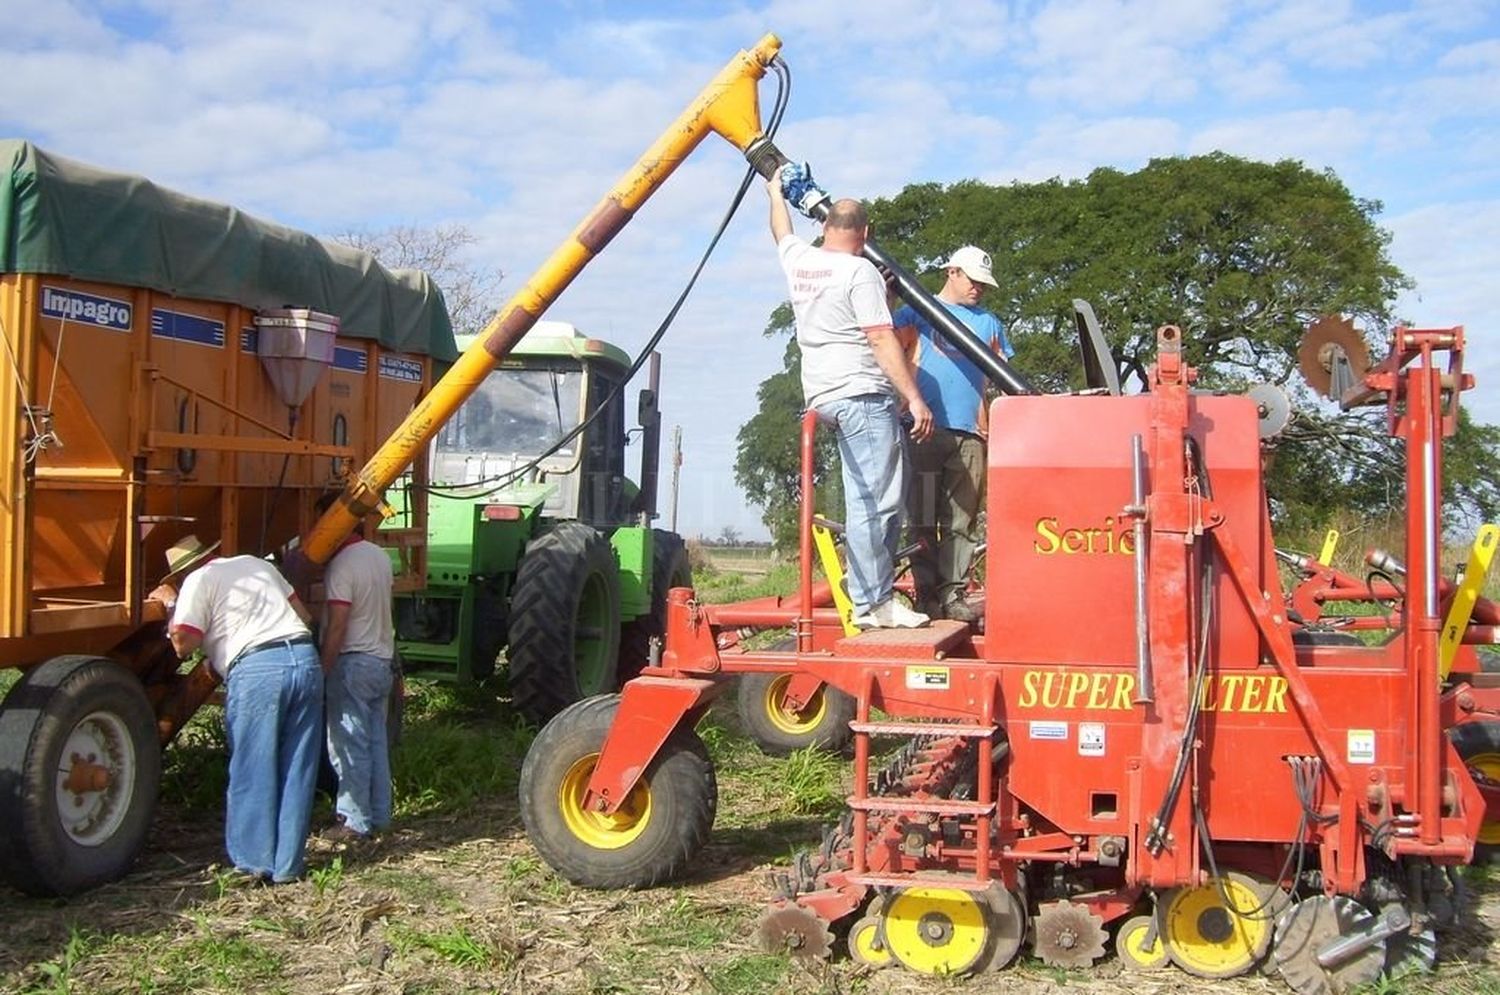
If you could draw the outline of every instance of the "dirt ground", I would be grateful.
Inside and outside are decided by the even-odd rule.
[[[127,879],[71,901],[36,900],[0,891],[0,991],[185,993],[270,992],[387,995],[427,992],[622,993],[928,993],[945,991],[1131,993],[1135,995],[1209,991],[1237,995],[1288,991],[1279,978],[1256,976],[1211,983],[1174,971],[1125,975],[1111,955],[1089,972],[1052,970],[1026,957],[1003,971],[968,980],[926,977],[895,969],[874,971],[851,962],[839,940],[833,960],[812,970],[756,949],[752,934],[768,894],[766,857],[817,839],[816,821],[793,820],[718,830],[690,879],[677,887],[645,892],[588,892],[564,884],[540,863],[521,828],[512,798],[467,811],[403,824],[366,850],[339,850],[315,840],[307,881],[275,888],[230,888],[219,871],[221,826],[215,817],[162,811],[143,861]],[[1500,991],[1496,935],[1500,927],[1500,885],[1482,873],[1472,875],[1471,897],[1458,928],[1441,939],[1441,967],[1435,975],[1386,985],[1371,991],[1472,995]]]

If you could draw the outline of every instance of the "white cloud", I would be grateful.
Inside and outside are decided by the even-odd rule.
[[[1500,271],[1500,243],[1493,234],[1500,229],[1500,199],[1475,202],[1444,204],[1415,209],[1387,220],[1393,235],[1391,257],[1418,285],[1399,301],[1399,315],[1418,327],[1441,328],[1464,325],[1467,339],[1466,368],[1476,372],[1478,386],[1464,396],[1464,404],[1479,420],[1500,425],[1500,305],[1492,291],[1494,274]]]
[[[1191,135],[1187,150],[1194,154],[1220,151],[1260,160],[1299,159],[1315,167],[1338,165],[1358,159],[1372,137],[1370,127],[1365,117],[1351,109],[1335,107],[1326,109],[1290,111],[1283,113],[1223,120],[1209,125]]]
[[[1213,36],[1227,21],[1227,5],[1199,0],[1056,0],[1043,6],[1030,23],[1034,46],[1020,58],[1028,71],[1027,92],[1035,98],[1066,103],[1092,112],[1144,103],[1181,103],[1199,92],[1198,69],[1191,49]]]

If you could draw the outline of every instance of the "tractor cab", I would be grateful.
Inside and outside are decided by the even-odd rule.
[[[431,481],[439,487],[488,492],[493,502],[529,505],[541,499],[540,515],[555,519],[575,519],[601,528],[623,524],[630,518],[637,489],[625,476],[624,453],[626,438],[624,392],[616,390],[629,371],[630,357],[615,345],[585,337],[570,323],[541,321],[531,331],[472,394],[437,435],[431,453]],[[595,410],[599,413],[576,435],[571,435]],[[459,346],[464,349],[474,336],[459,336]]]

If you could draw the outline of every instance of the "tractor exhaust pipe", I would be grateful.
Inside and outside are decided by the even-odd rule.
[[[1037,394],[1035,388],[1002,357],[995,354],[972,331],[945,308],[911,275],[884,253],[874,241],[867,241],[862,251],[864,257],[891,275],[894,291],[951,344],[973,362],[1000,391],[1008,395]],[[767,180],[790,161],[771,141],[762,139],[747,148],[744,154],[752,167]],[[824,193],[820,199],[797,205],[804,214],[820,223],[826,220],[832,202]]]

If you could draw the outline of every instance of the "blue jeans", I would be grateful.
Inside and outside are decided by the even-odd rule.
[[[898,550],[905,483],[905,438],[896,397],[884,394],[868,394],[826,402],[815,409],[820,420],[835,427],[841,460],[846,509],[845,516],[848,592],[856,614],[863,614],[892,597],[895,555]]]
[[[309,643],[292,646],[282,643],[240,657],[233,665],[226,682],[225,718],[230,752],[226,818],[226,846],[230,860],[241,871],[283,882],[301,877],[320,758],[323,676],[315,648]]]
[[[347,827],[362,834],[388,826],[391,818],[391,776],[389,764],[387,718],[388,701],[393,685],[392,660],[354,651],[340,654],[327,683],[327,727],[329,755],[338,778],[336,809]]]

